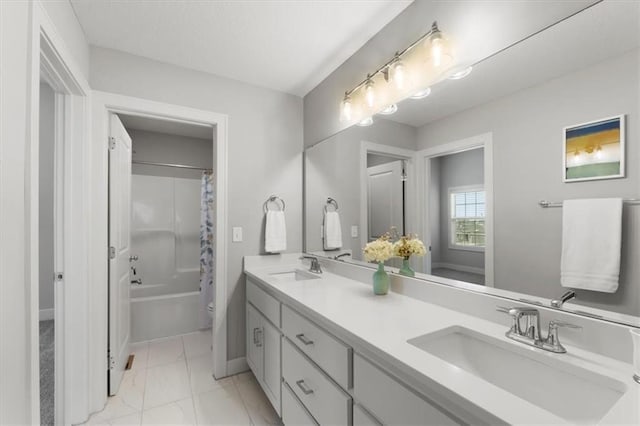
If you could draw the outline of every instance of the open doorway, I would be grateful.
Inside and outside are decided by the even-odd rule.
[[[422,229],[430,252],[423,260],[424,271],[428,274],[445,278],[493,287],[493,162],[492,133],[487,133],[465,139],[438,145],[416,153],[422,168],[420,173],[423,184],[419,192]]]
[[[40,425],[55,425],[55,329],[54,325],[55,301],[54,219],[55,173],[55,140],[56,122],[55,93],[51,86],[44,81],[40,82],[39,115],[39,263],[38,267],[39,273],[39,347],[40,389]]]
[[[125,393],[130,390],[130,384],[144,380],[147,367],[162,377],[155,355],[171,347],[176,351],[175,360],[179,365],[186,358],[202,367],[201,375],[213,376],[213,322],[215,282],[215,238],[213,224],[216,214],[214,204],[215,171],[214,166],[215,126],[122,113],[110,112],[109,117],[109,243],[110,249],[109,272],[109,345],[110,367],[108,381],[108,395],[117,395],[123,384]],[[176,381],[175,388],[180,389],[181,381],[168,372],[163,380]]]
[[[484,148],[480,147],[466,151],[439,156],[430,159],[430,185],[428,192],[429,223],[431,242],[431,274],[437,276],[478,284],[485,285],[486,211],[486,193],[484,183]]]

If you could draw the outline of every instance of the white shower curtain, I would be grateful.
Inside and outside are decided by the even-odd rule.
[[[213,301],[214,289],[214,255],[213,244],[214,240],[213,229],[213,197],[212,172],[204,172],[201,181],[201,212],[200,235],[200,319],[201,328],[208,328],[212,326],[212,320],[208,313],[207,306]]]

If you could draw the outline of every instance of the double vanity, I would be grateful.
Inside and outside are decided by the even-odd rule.
[[[392,290],[387,296],[375,296],[370,288],[372,269],[328,259],[319,262],[323,272],[309,272],[309,261],[298,259],[299,255],[246,256],[247,362],[285,425],[312,424],[350,425],[409,424],[640,424],[640,387],[632,379],[632,365],[623,357],[618,359],[599,347],[589,348],[589,341],[600,347],[605,340],[584,333],[628,335],[628,327],[575,316],[575,322],[583,328],[558,328],[559,321],[568,324],[567,314],[558,312],[552,338],[566,353],[545,349],[509,338],[509,334],[517,333],[523,338],[547,333],[518,325],[532,318],[539,324],[540,318],[535,307],[488,295],[470,294],[463,289],[392,275]],[[476,311],[464,308],[470,297],[478,298],[474,305],[493,306],[485,315],[475,315]],[[412,289],[414,285],[434,289],[432,301]],[[441,302],[457,298],[461,301],[458,310]],[[505,313],[524,318],[523,322],[498,311],[507,308]]]

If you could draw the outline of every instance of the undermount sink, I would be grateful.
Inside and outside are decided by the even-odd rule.
[[[454,326],[408,340],[408,343],[451,364],[564,419],[571,422],[590,423],[596,422],[603,417],[625,392],[626,386],[621,382],[562,361],[552,356],[546,356],[527,347],[518,347],[516,343],[507,342],[458,326]]]
[[[271,276],[279,280],[284,281],[300,281],[313,280],[321,278],[320,276],[300,269],[295,269],[293,270],[284,271],[280,272],[276,272],[269,274]]]

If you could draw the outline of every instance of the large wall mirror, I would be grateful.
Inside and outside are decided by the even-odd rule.
[[[417,234],[431,250],[425,257],[411,259],[418,278],[546,304],[568,290],[560,285],[560,262],[562,246],[562,207],[544,207],[538,202],[588,198],[640,199],[640,143],[638,126],[640,109],[640,3],[604,1],[586,9],[474,65],[473,72],[464,79],[438,83],[426,98],[402,100],[393,115],[374,115],[372,126],[353,126],[305,150],[305,252],[364,264],[362,247],[391,228],[398,234]],[[577,298],[564,305],[565,309],[624,323],[639,324],[640,310],[640,204],[625,203],[623,209],[620,273],[618,290],[612,293],[576,289]],[[565,128],[616,116],[624,116],[626,144],[622,163],[624,178],[565,181],[566,161],[585,165],[611,162],[608,148],[600,145],[565,148]],[[336,211],[341,228],[341,239],[332,242],[324,227],[328,214]],[[593,245],[589,250],[605,250],[604,246]]]

